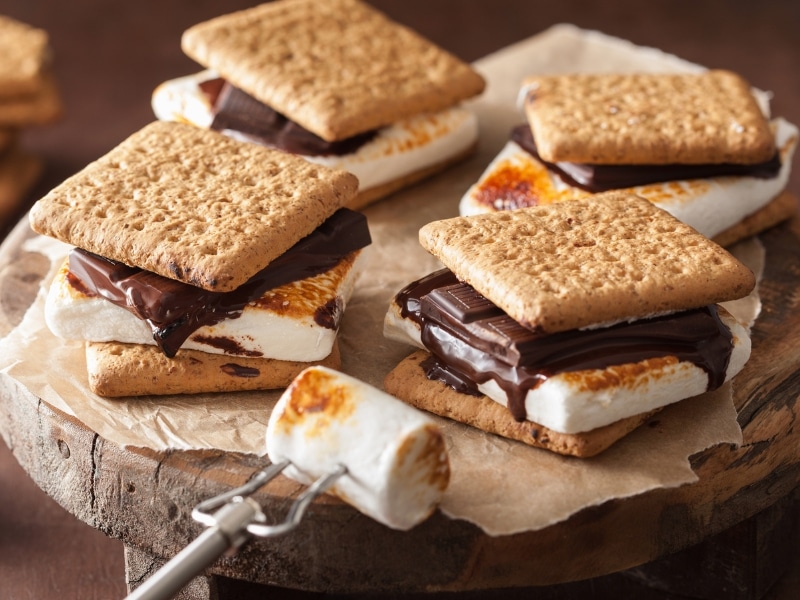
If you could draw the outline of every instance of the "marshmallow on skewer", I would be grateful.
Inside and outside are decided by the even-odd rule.
[[[325,367],[310,367],[299,374],[281,397],[273,410],[267,429],[267,451],[273,464],[287,460],[292,463],[283,473],[305,485],[333,471],[342,463],[348,472],[336,481],[330,491],[372,518],[394,529],[407,530],[428,517],[436,508],[449,482],[449,463],[444,440],[435,423],[426,414],[359,380]]]

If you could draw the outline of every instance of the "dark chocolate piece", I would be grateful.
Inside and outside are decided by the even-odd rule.
[[[244,366],[233,363],[227,363],[219,368],[226,374],[233,377],[250,378],[258,377],[260,373],[259,369]]]
[[[539,156],[530,127],[526,123],[512,129],[511,139],[571,185],[593,193],[617,189],[622,189],[669,181],[697,179],[727,176],[747,176],[768,179],[778,176],[781,164],[778,152],[767,162],[749,165],[727,163],[696,165],[671,164],[667,165],[599,165],[563,162],[553,163],[545,161]]]
[[[226,81],[218,93],[214,106],[214,118],[210,128],[219,131],[232,130],[254,143],[272,147],[291,153],[309,156],[340,155],[350,154],[375,137],[376,131],[370,131],[338,141],[326,141]]]
[[[150,324],[155,342],[166,356],[172,357],[188,337],[200,327],[240,316],[243,309],[247,304],[260,298],[267,290],[322,273],[336,265],[343,257],[372,243],[364,214],[341,208],[311,234],[304,238],[237,289],[229,292],[212,292],[77,249],[70,254],[68,280],[78,289],[89,295],[100,296],[128,310]],[[317,319],[320,325],[335,328],[342,313],[334,307],[326,307],[326,312]]]
[[[457,283],[432,290],[421,299],[421,318],[440,324],[457,332],[463,332],[465,339],[496,358],[512,366],[518,366],[525,363],[525,356],[531,354],[542,337],[521,325],[502,310],[467,284]]]
[[[673,356],[682,361],[692,362],[708,374],[708,391],[718,388],[724,381],[733,345],[731,331],[721,322],[715,305],[632,322],[586,330],[575,330],[547,335],[535,333],[502,317],[506,314],[465,283],[458,282],[452,272],[443,269],[407,286],[395,297],[404,317],[412,319],[420,325],[422,342],[438,364],[427,363],[426,372],[460,391],[465,391],[470,380],[475,391],[478,385],[492,379],[507,393],[510,412],[518,420],[525,420],[525,397],[529,389],[533,389],[552,375],[639,362],[646,359]]]

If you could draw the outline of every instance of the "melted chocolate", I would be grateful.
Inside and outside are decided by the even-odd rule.
[[[283,150],[290,153],[308,156],[340,155],[351,154],[375,137],[376,131],[369,131],[343,140],[327,141],[309,131],[226,81],[217,92],[210,83],[204,82],[207,86],[203,91],[214,98],[214,118],[210,128],[219,131],[230,130],[238,133],[250,141]]]
[[[749,165],[727,163],[695,165],[672,164],[668,165],[599,165],[563,162],[553,163],[545,161],[539,156],[531,130],[527,123],[516,127],[512,130],[511,139],[526,151],[571,185],[594,193],[616,189],[621,189],[669,181],[697,179],[725,176],[747,176],[767,179],[777,176],[781,166],[780,157],[777,152],[770,161]]]
[[[228,363],[221,366],[221,370],[228,375],[233,377],[250,378],[258,377],[261,373],[258,369],[235,364],[233,363]]]
[[[553,334],[537,334],[521,326],[467,284],[458,282],[454,274],[445,268],[407,287],[396,296],[403,316],[420,324],[422,342],[434,358],[423,365],[429,377],[441,380],[458,391],[477,393],[477,385],[492,379],[507,393],[509,411],[520,421],[526,418],[525,397],[529,389],[534,389],[549,377],[559,373],[605,368],[659,357],[674,356],[680,360],[694,363],[709,375],[708,390],[717,389],[724,381],[732,346],[732,334],[719,318],[716,306],[712,306],[590,330],[574,330]]]
[[[343,313],[343,308],[341,303],[341,299],[337,297],[329,300],[322,306],[318,307],[315,311],[314,320],[319,326],[331,329],[336,329]]]
[[[130,311],[150,325],[156,343],[165,355],[172,357],[188,337],[200,327],[217,323],[225,319],[237,318],[247,304],[261,297],[267,290],[325,272],[334,266],[346,255],[371,243],[366,219],[362,214],[346,209],[340,209],[311,234],[304,238],[237,289],[229,292],[212,292],[77,249],[70,254],[68,280],[75,285],[75,278],[81,282],[75,287],[90,295],[98,295]],[[331,317],[319,321],[323,327],[334,321]]]

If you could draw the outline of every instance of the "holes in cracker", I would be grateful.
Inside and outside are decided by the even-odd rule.
[[[143,231],[145,227],[145,223],[142,221],[134,221],[130,222],[126,222],[123,226],[124,229],[132,229],[139,232]]]
[[[584,237],[573,240],[572,245],[575,248],[587,248],[596,246],[596,241],[593,239]]]

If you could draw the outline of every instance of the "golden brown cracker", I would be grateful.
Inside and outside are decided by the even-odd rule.
[[[182,47],[185,53],[204,66],[214,69],[233,84],[326,140],[337,140],[380,127],[421,112],[441,110],[483,91],[484,79],[466,63],[358,0],[281,0],[219,17],[190,28],[183,34]]]
[[[43,75],[41,87],[35,92],[30,94],[11,96],[0,98],[0,126],[7,127],[18,127],[49,124],[59,119],[63,114],[63,105],[58,87],[53,75],[49,73]]]
[[[0,75],[0,97],[26,95],[38,92],[42,84],[42,72],[50,60],[48,33],[42,29],[34,27],[4,15],[0,15]]]
[[[507,408],[483,395],[477,396],[460,393],[442,382],[428,379],[420,363],[430,356],[427,352],[419,350],[403,360],[384,379],[384,390],[414,407],[466,424],[484,431],[564,455],[587,458],[598,454],[648,420],[656,411],[633,416],[591,431],[573,434],[557,432],[531,421],[516,422]]]
[[[303,369],[313,365],[321,365],[336,369],[341,368],[341,360],[337,342],[333,347],[331,354],[323,360],[311,362],[285,361],[273,359],[240,357],[181,349],[174,358],[168,358],[154,346],[112,342],[96,343],[86,343],[86,355],[90,389],[96,394],[106,397],[211,393],[285,388]]]
[[[420,243],[451,270],[527,328],[549,333],[698,307],[746,296],[756,284],[753,273],[725,250],[643,198],[622,192],[611,192],[532,208],[455,218],[429,223],[420,230]]]
[[[235,141],[221,134],[184,124],[155,121],[134,134],[113,150],[61,184],[35,204],[30,214],[33,230],[103,256],[216,292],[235,289],[312,231],[357,194],[358,181],[353,174],[316,165],[292,155],[253,144]]]
[[[525,108],[539,153],[545,161],[603,164],[660,164],[757,163],[769,160],[776,153],[774,136],[746,81],[730,71],[714,70],[696,74],[577,74],[528,78],[524,84],[529,90]]]

